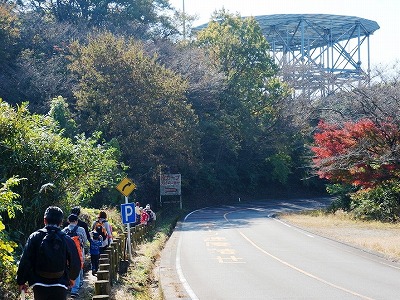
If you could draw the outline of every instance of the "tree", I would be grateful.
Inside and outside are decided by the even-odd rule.
[[[74,79],[67,69],[67,62],[65,55],[68,51],[68,46],[72,40],[81,40],[86,35],[78,27],[65,23],[57,23],[33,12],[20,12],[18,16],[18,25],[19,35],[18,42],[13,46],[12,50],[15,54],[11,58],[7,60],[7,67],[2,68],[0,76],[0,96],[9,103],[14,105],[19,104],[25,101],[29,101],[31,110],[35,112],[45,114],[49,109],[49,104],[51,99],[60,95],[70,100],[72,99],[72,92],[74,83]]]
[[[122,0],[74,0],[70,1],[40,0],[27,0],[22,2],[25,7],[41,15],[54,20],[59,23],[68,23],[78,25],[84,25],[93,28],[117,28],[132,27],[146,27],[142,32],[147,32],[156,27],[168,27],[172,25],[167,15],[167,13],[172,10],[167,0],[157,0],[153,1],[149,0],[140,1],[136,0],[132,1]]]
[[[357,122],[347,122],[341,127],[320,122],[318,127],[320,131],[314,135],[316,146],[311,149],[316,155],[314,159],[314,166],[317,168],[319,176],[333,181],[351,184],[363,187],[372,187],[390,179],[399,178],[400,174],[400,160],[398,148],[400,150],[400,133],[398,125],[390,121],[377,124],[368,119],[364,119]]]
[[[214,158],[215,167],[219,168],[215,173],[220,173],[232,183],[238,185],[236,181],[240,178],[241,185],[255,189],[265,179],[273,181],[267,174],[277,169],[273,165],[279,162],[287,165],[290,169],[291,164],[284,153],[291,155],[290,147],[282,146],[289,143],[291,137],[286,134],[274,134],[282,132],[283,124],[289,129],[289,124],[284,122],[285,116],[284,112],[290,91],[285,84],[276,76],[278,69],[269,53],[269,45],[261,30],[259,25],[254,18],[242,18],[238,15],[232,15],[222,10],[213,15],[212,19],[206,28],[197,33],[196,44],[205,51],[214,67],[224,75],[226,84],[224,92],[219,95],[219,101],[216,114],[209,114],[206,137],[210,137],[205,145],[210,145],[206,152],[210,158]],[[284,179],[283,174],[276,175],[275,179]],[[226,175],[227,165],[231,165],[231,171]]]
[[[68,136],[66,137],[74,138],[78,132],[76,123],[72,116],[72,114],[69,109],[68,104],[64,98],[60,96],[52,99],[50,107],[49,115],[57,122],[59,126],[63,131],[63,135]]]
[[[88,45],[75,44],[70,69],[79,76],[79,87],[76,91],[77,107],[84,130],[91,132],[101,130],[107,138],[115,137],[119,141],[124,159],[132,168],[132,172],[139,178],[144,174],[157,174],[156,170],[158,165],[176,166],[180,168],[194,167],[198,161],[199,137],[197,117],[185,98],[187,83],[177,74],[157,63],[155,56],[151,57],[145,53],[139,42],[116,37],[109,33],[90,38]]]
[[[378,219],[388,221],[395,220],[400,209],[398,194],[400,183],[399,132],[400,120],[399,115],[400,97],[399,74],[398,65],[391,69],[373,71],[371,84],[365,85],[359,85],[350,91],[337,93],[323,100],[323,108],[320,116],[324,121],[320,123],[314,136],[315,145],[312,149],[314,153],[313,165],[318,175],[334,183],[334,185],[329,186],[328,192],[339,197],[334,209],[341,208],[352,211],[357,217]]]
[[[19,45],[20,31],[20,23],[18,16],[14,10],[14,6],[1,2],[0,5],[0,70],[1,68],[0,77],[0,97],[7,97],[15,94],[15,90],[18,85],[17,77],[14,77],[15,61],[20,49]]]
[[[209,24],[207,28],[199,32],[197,36],[197,44],[202,47],[207,49],[212,62],[225,74],[229,85],[229,95],[238,98],[240,105],[232,103],[233,107],[238,106],[243,106],[254,119],[259,119],[271,114],[271,105],[276,97],[280,97],[284,91],[284,85],[277,82],[273,83],[278,69],[269,53],[269,45],[258,24],[254,18],[250,18],[242,19],[239,15],[233,16],[223,10],[214,14],[213,19]]]
[[[338,182],[343,181],[361,186],[374,186],[390,178],[397,178],[400,158],[398,152],[399,147],[400,105],[400,87],[398,79],[399,72],[393,69],[389,78],[381,76],[379,81],[366,86],[355,87],[352,91],[339,93],[325,100],[325,108],[321,116],[325,121],[320,123],[318,127],[319,132],[314,136],[316,145],[313,149],[316,156],[314,162],[321,176]],[[378,72],[383,76],[382,70]]]
[[[17,43],[20,35],[19,22],[18,18],[16,14],[13,10],[14,6],[6,3],[0,3],[0,66],[6,63],[18,53],[15,46]]]
[[[17,234],[27,234],[41,226],[43,219],[43,211],[50,205],[58,205],[67,209],[74,205],[86,204],[97,192],[104,188],[114,189],[117,180],[122,176],[118,161],[118,150],[99,139],[99,134],[95,134],[87,138],[82,134],[72,140],[61,135],[58,123],[49,116],[30,114],[26,103],[15,109],[5,102],[0,101],[0,178],[10,178],[15,175],[27,179],[20,183],[16,190],[21,197],[20,203],[25,214],[17,214],[17,219],[7,220],[7,224],[13,229],[17,239],[21,237]]]

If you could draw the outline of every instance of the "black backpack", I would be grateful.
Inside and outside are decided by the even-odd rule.
[[[81,239],[77,233],[77,230],[79,226],[76,225],[71,231],[69,228],[64,229],[64,232],[69,236],[72,238],[74,237],[78,237],[79,243],[81,246],[82,247],[83,247]]]
[[[42,236],[42,238],[37,250],[37,254],[35,266],[35,272],[40,276],[44,278],[51,279],[57,279],[62,277],[64,273],[66,268],[67,256],[67,247],[65,239],[65,234],[58,229],[44,228],[39,230],[39,231]]]
[[[64,231],[67,235],[71,237],[79,235],[77,233],[78,226],[74,226],[74,227],[71,231],[69,228],[65,228]]]
[[[149,217],[148,222],[149,222],[153,221],[154,217],[153,213],[150,209],[146,209],[147,214],[148,212]]]

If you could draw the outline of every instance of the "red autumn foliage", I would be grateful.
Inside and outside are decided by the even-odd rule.
[[[313,163],[319,177],[327,179],[335,182],[351,184],[364,187],[372,187],[384,181],[394,178],[400,178],[400,134],[398,125],[389,120],[381,123],[376,123],[369,119],[363,119],[356,122],[347,122],[341,126],[334,124],[328,124],[320,120],[318,127],[318,131],[314,136],[315,146],[311,148],[315,155],[313,159]]]

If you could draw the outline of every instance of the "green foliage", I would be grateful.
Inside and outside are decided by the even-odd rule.
[[[388,181],[372,189],[361,190],[351,195],[351,206],[352,212],[356,217],[361,219],[376,220],[391,222],[398,221],[400,216],[400,181]]]
[[[79,87],[76,92],[77,106],[84,129],[90,132],[101,130],[107,139],[116,138],[121,146],[125,161],[135,168],[137,174],[148,173],[152,168],[155,173],[157,165],[176,166],[180,168],[193,167],[197,164],[198,160],[199,141],[198,120],[192,108],[186,101],[184,94],[187,88],[187,83],[177,74],[157,63],[157,56],[151,57],[145,53],[141,44],[133,40],[127,40],[108,33],[95,37],[91,37],[87,45],[78,44],[74,45],[70,69],[80,77]]]
[[[210,159],[216,165],[214,171],[221,165],[224,169],[229,170],[229,175],[223,172],[216,172],[218,183],[212,176],[210,183],[225,187],[230,191],[237,190],[255,191],[266,182],[280,182],[286,184],[289,176],[292,172],[293,164],[291,145],[293,141],[291,132],[284,130],[291,127],[285,119],[284,109],[288,100],[289,89],[276,75],[278,69],[269,53],[269,45],[258,24],[254,18],[242,18],[238,15],[232,15],[222,10],[213,15],[212,20],[207,27],[198,33],[196,44],[206,52],[211,63],[217,69],[225,76],[226,86],[224,92],[219,95],[219,108],[202,118],[202,129],[205,133],[202,144],[206,160]]]
[[[327,186],[328,193],[336,197],[335,198],[328,210],[334,212],[340,209],[345,211],[349,211],[356,219],[375,220],[390,222],[398,221],[400,214],[400,183],[397,181],[387,181],[373,188],[361,189],[351,185],[341,184],[332,184]]]
[[[58,122],[59,127],[64,130],[63,134],[68,137],[73,138],[77,133],[77,125],[73,118],[71,113],[68,108],[68,104],[62,96],[57,97],[52,99],[50,106],[49,114],[54,120]]]
[[[17,244],[11,240],[7,231],[5,231],[5,227],[2,221],[2,218],[0,214],[0,272],[2,275],[0,281],[0,299],[9,299],[16,297],[17,289],[14,281],[16,274],[17,268],[14,256],[14,251],[17,246]],[[22,207],[16,201],[20,196],[11,190],[13,187],[18,185],[23,178],[13,177],[7,180],[0,188],[0,213],[7,212],[8,218],[15,218],[15,211],[22,211]]]
[[[25,180],[25,178],[12,177],[7,180],[6,183],[3,183],[1,188],[0,189],[0,212],[2,212],[6,211],[9,218],[15,218],[16,211],[22,211],[22,207],[16,201],[20,196],[11,190],[12,186],[17,186],[21,180]],[[1,220],[1,215],[0,218]]]
[[[276,109],[273,106],[274,101],[288,95],[288,91],[284,84],[275,77],[278,69],[269,53],[269,45],[261,30],[260,26],[254,18],[249,18],[243,19],[238,15],[234,16],[222,10],[214,15],[207,28],[199,32],[197,38],[197,44],[206,49],[212,62],[224,73],[227,79],[229,87],[227,102],[225,104],[229,109],[230,113],[234,112],[240,113],[242,117],[246,117],[250,119],[244,126],[248,126],[251,121],[259,125],[266,126],[271,126],[270,122],[274,119],[274,113]],[[242,118],[242,122],[247,120]]]
[[[289,176],[291,173],[291,169],[292,161],[290,156],[282,152],[281,152],[274,155],[273,155],[269,158],[266,160],[273,166],[272,177],[272,178],[283,184],[286,184]]]
[[[26,178],[18,187],[18,192],[21,196],[21,204],[25,213],[9,221],[11,228],[18,229],[12,233],[16,235],[20,233],[27,234],[42,225],[44,209],[50,205],[58,205],[65,208],[87,201],[97,192],[104,188],[113,187],[116,180],[121,177],[118,165],[118,153],[115,148],[110,147],[105,143],[99,141],[99,133],[88,138],[82,134],[78,136],[74,142],[70,139],[62,136],[59,130],[58,123],[48,116],[37,115],[29,113],[26,103],[16,109],[4,102],[0,102],[0,176],[5,179],[16,175]]]
[[[351,193],[355,191],[357,189],[356,188],[350,185],[344,184],[328,184],[326,188],[327,192],[331,195],[335,197],[333,201],[328,210],[335,212],[338,210],[340,210],[348,211],[352,208],[350,207],[351,201]]]
[[[293,132],[292,113],[284,110],[293,103],[285,100],[289,89],[276,77],[277,68],[269,54],[269,46],[254,18],[245,19],[223,12],[217,13],[209,28],[199,34],[198,43],[185,42],[178,45],[170,43],[167,39],[148,39],[175,33],[168,19],[168,0],[138,1],[113,0],[106,3],[95,0],[76,1],[28,0],[19,7],[18,19],[10,23],[14,33],[20,33],[4,44],[10,54],[10,46],[14,52],[10,61],[11,69],[5,69],[0,76],[0,89],[8,103],[19,106],[1,126],[0,152],[0,177],[7,178],[16,174],[28,179],[18,187],[26,215],[33,216],[35,222],[28,222],[24,216],[16,221],[7,221],[21,226],[20,231],[28,232],[27,226],[36,227],[41,224],[42,211],[46,204],[56,202],[68,210],[75,202],[95,207],[120,203],[119,194],[110,189],[121,175],[115,169],[115,158],[121,156],[127,164],[117,166],[126,169],[139,187],[134,196],[157,200],[157,178],[159,166],[166,166],[183,174],[183,188],[186,195],[206,190],[216,194],[231,195],[256,192],[267,185],[281,186],[291,184],[299,169],[302,143]],[[23,101],[29,100],[29,110],[38,115],[31,115]],[[136,37],[146,42],[140,43],[131,37]],[[13,132],[7,132],[6,128],[12,128]]]

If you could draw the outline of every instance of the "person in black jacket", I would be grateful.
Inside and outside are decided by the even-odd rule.
[[[81,268],[81,264],[78,252],[72,239],[60,230],[63,218],[63,212],[59,207],[51,206],[46,209],[44,216],[44,228],[37,230],[30,235],[27,241],[19,263],[17,274],[17,281],[20,291],[27,291],[28,287],[27,282],[33,290],[35,300],[65,300],[67,297],[67,291],[79,274]],[[43,245],[54,245],[59,246],[59,251],[55,252],[61,254],[53,255],[56,259],[46,267],[51,269],[51,264],[62,266],[62,270],[58,272],[50,270],[39,270],[42,266],[47,264],[46,262],[38,264],[46,255],[44,253],[47,248]],[[53,240],[61,241],[59,245],[53,242],[48,242]],[[53,249],[47,251],[55,251]]]
[[[75,214],[78,218],[78,226],[84,228],[86,233],[87,240],[89,241],[91,240],[91,236],[89,231],[88,224],[84,221],[79,218],[81,211],[79,206],[76,206],[71,209],[71,214]]]

